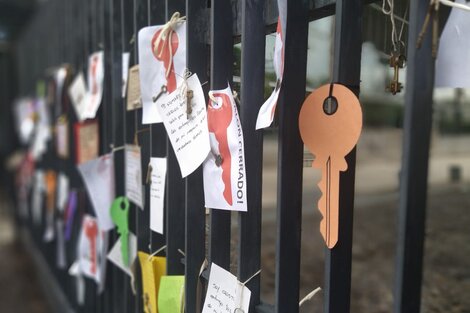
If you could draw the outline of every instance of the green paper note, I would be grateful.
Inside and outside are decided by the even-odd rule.
[[[184,306],[184,276],[162,276],[161,278],[158,297],[158,313],[178,313],[183,312]]]
[[[129,263],[129,256],[128,241],[129,237],[128,236],[129,232],[128,223],[129,201],[126,197],[117,197],[113,202],[111,206],[111,217],[114,223],[117,227],[117,231],[120,235],[121,247],[121,252],[123,260],[123,264],[128,267]]]

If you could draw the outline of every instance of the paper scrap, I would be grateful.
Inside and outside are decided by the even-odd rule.
[[[115,198],[114,160],[113,154],[109,153],[98,158],[83,163],[78,166],[78,170],[81,175],[92,204],[100,226],[103,231],[107,231],[114,228],[114,224],[111,218],[110,212],[111,206]]]
[[[237,277],[212,262],[206,296],[202,313],[214,313],[237,312],[249,312],[249,307],[251,292],[247,287],[237,280]]]
[[[172,93],[182,82],[186,68],[186,23],[182,22],[177,24],[174,28],[171,36],[162,36],[161,40],[158,40],[164,25],[146,27],[141,29],[138,34],[138,46],[140,70],[141,92],[143,107],[143,113],[142,124],[158,123],[162,122],[162,117],[159,113],[157,106],[163,102],[161,96],[155,103],[152,98],[158,95],[162,91],[162,86],[166,86],[168,94]]]
[[[144,204],[143,206],[142,181],[141,151],[140,146],[134,145],[125,145],[125,172],[126,178],[125,182],[126,188],[126,197],[133,202],[139,207],[143,210]]]
[[[275,48],[274,52],[273,63],[277,79],[276,86],[274,90],[270,96],[261,107],[258,114],[256,125],[256,130],[260,129],[265,128],[270,126],[274,118],[275,112],[282,82],[284,66],[284,32],[285,26],[282,25],[282,21],[281,16],[283,13],[281,9],[281,5],[282,1],[278,1],[278,5],[280,13],[280,17],[278,19],[276,34]]]
[[[87,117],[87,110],[86,112],[88,100],[89,95],[88,94],[84,76],[83,72],[80,72],[74,79],[68,89],[68,93],[71,100],[78,120],[83,122]]]
[[[435,87],[466,88],[470,88],[470,12],[457,8],[452,8],[452,10],[441,35],[439,45],[438,53],[436,61],[436,70]],[[468,2],[464,0],[456,0],[455,2],[461,4],[467,4]]]
[[[98,109],[101,103],[103,91],[104,71],[104,51],[99,51],[94,53],[89,56],[88,65],[88,97],[86,105],[85,116],[87,118],[95,118]]]
[[[160,280],[162,276],[166,274],[166,258],[164,257],[149,256],[149,254],[139,251],[138,255],[140,263],[142,275],[143,303],[144,312],[147,313],[157,312],[157,295],[159,294]]]
[[[183,312],[184,306],[184,300],[185,276],[171,276],[162,276],[160,281],[160,285],[158,293],[158,313],[178,313]]]
[[[244,150],[244,144],[242,128],[236,105],[229,85],[225,90],[210,91],[210,101],[208,107],[208,123],[210,135],[211,151],[204,162],[203,169],[203,175],[205,202],[207,208],[241,211],[247,211],[246,190],[246,180]]]
[[[136,259],[137,253],[137,239],[136,235],[129,231],[128,238],[129,260],[129,264],[125,265],[123,262],[121,240],[117,240],[109,253],[108,252],[107,258],[114,264],[132,278],[130,279],[134,281],[134,272],[133,267]]]
[[[59,117],[56,123],[56,133],[55,131],[56,137],[55,136],[56,140],[55,142],[56,146],[56,152],[58,157],[63,158],[65,159],[69,157],[69,124],[67,118],[64,116],[60,116],[62,117]]]
[[[80,164],[93,159],[97,158],[99,153],[99,129],[97,120],[93,120],[82,123],[75,123],[74,128],[75,141],[76,147],[76,164]]]
[[[164,227],[164,206],[165,186],[166,180],[167,162],[167,158],[150,158],[151,174],[150,197],[150,229],[163,235]]]
[[[142,107],[140,87],[139,66],[140,65],[135,65],[129,69],[129,79],[127,97],[127,111],[137,109]]]
[[[187,87],[184,83],[171,94],[162,97],[162,101],[158,103],[158,109],[162,118],[178,162],[183,177],[186,177],[199,167],[206,158],[210,150],[210,146],[207,123],[207,115],[203,90],[196,73],[187,79]],[[187,108],[188,100],[191,108],[191,112],[188,117]],[[188,99],[187,92],[192,92],[192,98]]]
[[[123,52],[122,55],[122,98],[125,98],[126,96],[126,92],[128,80],[129,67],[130,53],[128,52]]]

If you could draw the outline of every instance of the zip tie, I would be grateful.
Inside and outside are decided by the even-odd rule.
[[[249,282],[255,277],[261,273],[261,269],[260,269],[255,273],[243,283],[241,284],[244,286]]]
[[[322,289],[323,288],[319,287],[317,288],[305,296],[299,303],[299,307],[303,305],[306,302],[311,300],[316,294],[322,290]]]
[[[166,249],[167,246],[165,245],[163,246],[151,254],[149,255],[148,260],[150,261],[153,256],[154,256],[165,249]]]

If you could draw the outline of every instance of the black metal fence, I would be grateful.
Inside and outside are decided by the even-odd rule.
[[[241,105],[240,112],[244,135],[248,198],[248,213],[238,213],[238,240],[231,240],[231,212],[212,210],[207,220],[203,192],[201,167],[185,179],[181,178],[176,159],[162,124],[150,125],[150,131],[138,134],[142,149],[142,163],[147,164],[149,157],[168,157],[168,167],[165,210],[165,237],[149,230],[149,189],[147,185],[145,206],[143,210],[131,206],[130,229],[138,236],[138,250],[153,251],[166,244],[167,274],[184,274],[186,279],[185,294],[186,312],[198,312],[197,283],[208,274],[198,275],[205,258],[227,269],[231,266],[231,251],[236,251],[237,276],[241,282],[252,276],[261,266],[262,168],[263,131],[255,131],[256,116],[264,99],[265,36],[274,30],[277,18],[276,1],[265,0],[51,0],[41,6],[37,15],[24,32],[16,47],[20,95],[34,95],[37,80],[45,77],[46,69],[65,63],[71,64],[75,71],[85,70],[88,54],[103,49],[105,64],[104,96],[98,114],[100,125],[100,154],[108,153],[111,147],[133,142],[136,131],[143,130],[141,110],[127,111],[121,94],[122,52],[131,52],[131,65],[137,62],[137,31],[144,26],[164,24],[176,10],[187,16],[187,64],[189,69],[198,75],[201,82],[211,81],[204,89],[223,89],[233,76],[233,46],[237,41],[242,43],[241,70]],[[255,277],[246,285],[252,292],[250,312],[271,312],[294,313],[299,311],[299,302],[303,147],[298,128],[298,116],[305,94],[307,58],[308,22],[335,14],[333,81],[346,85],[355,93],[359,94],[362,35],[362,10],[367,1],[355,0],[288,0],[284,79],[278,111],[279,160],[278,165],[275,303],[268,304],[260,302],[260,276]],[[400,223],[395,294],[395,312],[419,312],[428,154],[430,133],[433,78],[433,63],[428,35],[422,50],[408,49],[408,64],[403,168],[401,179]],[[330,313],[345,313],[350,311],[352,237],[355,170],[355,149],[346,158],[349,170],[340,176],[340,223],[339,242],[333,250],[325,249],[324,311]],[[106,289],[98,296],[94,282],[86,280],[86,303],[83,307],[76,303],[74,279],[66,271],[55,269],[55,245],[41,242],[42,230],[27,221],[36,245],[42,253],[72,308],[78,312],[142,312],[143,308],[140,283],[135,297],[131,292],[129,278],[117,268],[109,266],[107,270]],[[54,148],[49,150],[37,167],[65,172],[71,178],[71,187],[79,191],[79,214],[93,213],[73,160],[56,158]],[[409,46],[413,47],[427,8],[428,0],[415,0],[410,6]],[[116,194],[124,194],[124,156],[122,151],[115,153]],[[72,124],[76,119],[65,91],[56,101]],[[75,244],[67,245],[69,261],[75,253]],[[80,224],[77,218],[73,238],[77,239]],[[110,241],[118,238],[113,230]]]

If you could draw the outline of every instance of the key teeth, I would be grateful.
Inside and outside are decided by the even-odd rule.
[[[327,223],[326,213],[325,192],[326,194],[325,185],[323,179],[318,183],[318,186],[322,194],[318,201],[318,208],[322,216],[322,218],[320,222],[320,232],[326,245],[329,249],[332,249],[336,244],[338,240],[338,236],[334,232],[330,231],[330,238],[328,238],[328,235],[326,230],[327,228],[326,222]]]

